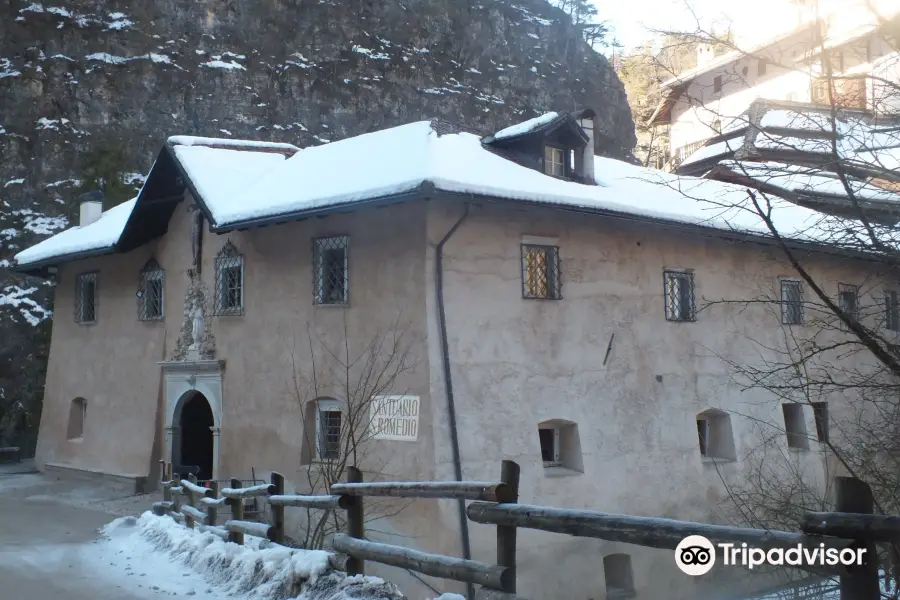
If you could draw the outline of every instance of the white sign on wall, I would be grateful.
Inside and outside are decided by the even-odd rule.
[[[418,427],[420,400],[418,396],[391,395],[374,397],[371,404],[371,426],[373,439],[401,441],[416,441],[418,436]]]

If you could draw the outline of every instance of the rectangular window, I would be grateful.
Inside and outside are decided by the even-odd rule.
[[[523,244],[521,248],[522,256],[523,290],[523,297],[538,299],[561,299],[561,288],[559,250],[558,246],[549,246],[529,244]]]
[[[782,404],[788,445],[790,448],[809,449],[809,443],[803,411],[803,405],[796,403],[786,403]]]
[[[839,307],[846,317],[854,322],[858,320],[859,315],[858,286],[846,284],[839,284]],[[843,321],[840,322],[843,329],[847,328]]]
[[[563,150],[550,146],[545,146],[544,157],[544,172],[549,175],[561,177],[565,176],[565,170]]]
[[[767,65],[767,61],[764,59],[759,59],[757,64],[758,72],[758,76],[761,76],[766,74]]]
[[[666,319],[672,321],[695,321],[694,276],[693,271],[685,271],[665,270],[664,274],[666,305]]]
[[[560,432],[559,428],[539,428],[539,434],[542,458],[545,467],[558,466],[561,464],[560,451]]]
[[[341,438],[342,414],[339,408],[325,403],[321,403],[317,415],[318,458],[325,460],[331,460],[340,458]]]
[[[218,271],[219,279],[218,293],[219,307],[217,314],[224,315],[241,314],[243,309],[243,262],[242,257],[221,258]]]
[[[828,424],[827,402],[811,402],[814,414],[818,442],[828,443],[829,431]]]
[[[79,274],[76,284],[74,310],[75,314],[75,322],[84,324],[95,323],[97,315],[97,272]]]
[[[348,236],[337,236],[336,237],[318,238],[313,242],[314,280],[315,304],[324,305],[342,305],[348,302],[349,283],[348,254]]]
[[[791,325],[804,323],[804,316],[802,290],[802,286],[800,281],[784,279],[780,281],[782,323]]]
[[[722,90],[722,76],[720,75],[714,77],[713,88],[713,92],[716,93],[720,93]]]
[[[152,270],[146,270],[141,273],[141,288],[139,292],[139,319],[144,321],[151,320],[158,320],[163,318],[164,280],[164,272],[161,268]]]
[[[900,304],[898,304],[898,292],[895,290],[885,291],[885,328],[891,331],[900,331]]]

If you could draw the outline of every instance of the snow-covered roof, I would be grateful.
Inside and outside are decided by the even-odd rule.
[[[291,154],[295,153],[301,149],[291,144],[226,138],[212,138],[180,135],[178,136],[169,136],[168,143],[173,145],[188,146],[206,146],[237,149],[251,150],[259,152],[268,150],[285,152]]]
[[[485,147],[479,137],[470,133],[438,134],[429,121],[421,121],[298,151],[289,158],[278,152],[232,150],[215,140],[204,140],[203,144],[170,144],[172,154],[192,184],[215,229],[220,231],[270,220],[288,220],[334,207],[391,197],[427,187],[438,192],[449,192],[550,206],[575,208],[597,213],[625,215],[756,235],[768,235],[768,229],[751,205],[746,188],[713,180],[670,174],[600,157],[595,159],[596,186],[555,178],[508,160]],[[22,265],[89,250],[111,248],[119,239],[134,205],[133,201],[104,213],[100,221],[88,227],[70,229],[16,255],[17,264]],[[783,238],[832,244],[833,218],[778,198],[772,198],[772,219]]]
[[[55,235],[15,255],[14,259],[18,265],[34,264],[61,256],[112,249],[119,239],[136,203],[136,198],[105,211],[97,221],[84,227],[76,226]]]
[[[500,140],[515,137],[526,134],[548,124],[560,116],[558,112],[548,112],[539,116],[505,128],[497,132],[492,136],[494,140]]]

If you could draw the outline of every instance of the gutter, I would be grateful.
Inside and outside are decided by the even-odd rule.
[[[456,231],[468,217],[470,207],[467,203],[463,214],[444,236],[436,246],[435,259],[435,289],[439,314],[439,332],[441,343],[442,361],[445,383],[447,406],[450,426],[451,442],[455,477],[456,481],[462,481],[461,461],[457,425],[456,414],[449,357],[448,339],[443,289],[443,248]],[[471,560],[471,549],[465,503],[465,499],[459,498],[458,504],[462,550],[464,559]],[[467,599],[474,599],[474,587],[473,583],[467,583]]]

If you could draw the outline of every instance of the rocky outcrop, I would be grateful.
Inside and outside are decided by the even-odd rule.
[[[49,313],[47,286],[18,279],[4,269],[17,250],[70,224],[76,194],[104,181],[108,197],[124,201],[136,191],[167,135],[184,134],[285,141],[304,147],[424,118],[437,117],[489,132],[548,110],[596,109],[597,153],[627,158],[636,140],[624,89],[606,59],[589,49],[564,13],[541,0],[149,0],[143,2],[51,0],[50,4],[11,0],[0,5],[0,443],[5,428],[34,425],[40,400]]]

